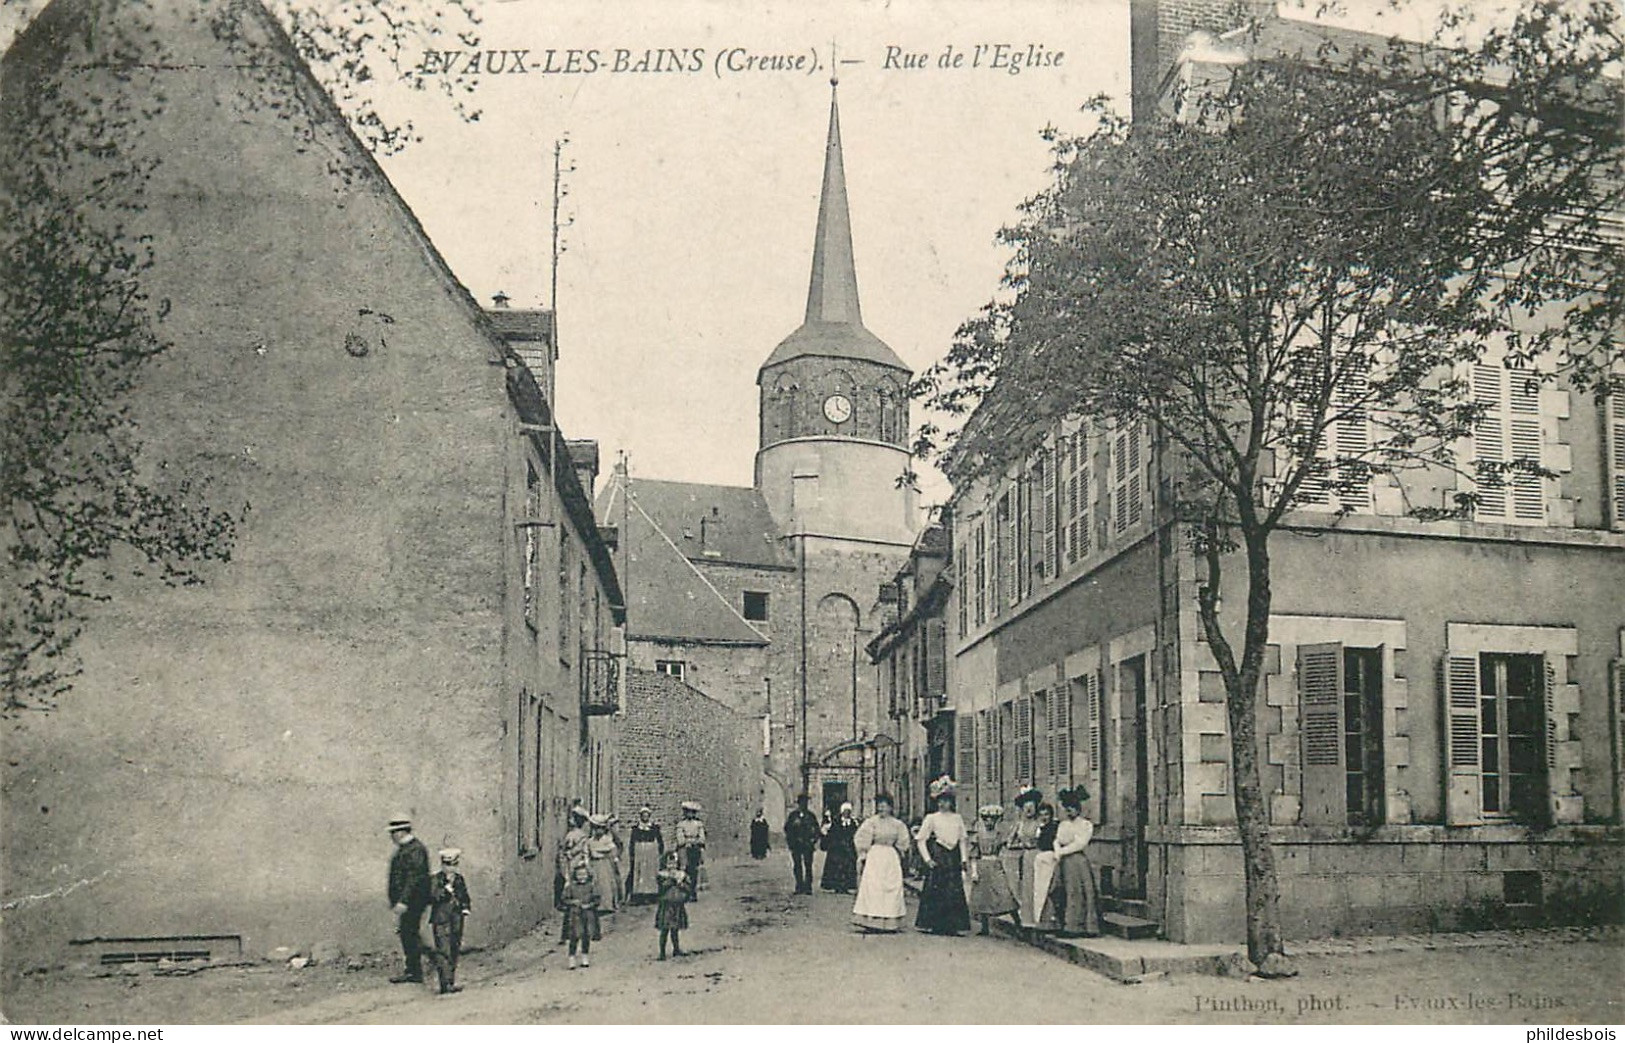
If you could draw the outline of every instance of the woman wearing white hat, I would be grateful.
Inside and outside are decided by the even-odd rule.
[[[675,849],[682,859],[684,871],[688,874],[691,901],[696,901],[706,837],[704,822],[699,818],[702,808],[699,802],[687,799],[681,803],[683,818],[677,824],[674,831]]]
[[[933,934],[954,935],[968,931],[971,927],[963,880],[968,861],[967,828],[956,810],[956,784],[946,774],[930,785],[929,793],[938,808],[922,821],[917,843],[919,851],[927,866],[927,876],[921,890],[916,926]]]
[[[840,805],[838,816],[825,833],[821,844],[826,854],[821,885],[823,890],[847,894],[851,894],[857,886],[857,851],[855,845],[855,836],[858,826],[853,816],[853,805],[847,801]]]
[[[617,887],[619,846],[611,831],[610,817],[603,813],[596,813],[589,816],[591,831],[588,848],[592,879],[602,897],[600,913],[614,913],[618,907],[619,888]]]

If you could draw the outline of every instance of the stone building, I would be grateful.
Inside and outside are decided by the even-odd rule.
[[[1486,412],[1467,456],[1522,442],[1554,476],[1520,478],[1505,490],[1486,490],[1471,521],[1418,521],[1409,504],[1446,504],[1471,481],[1454,475],[1374,479],[1365,490],[1305,503],[1271,544],[1273,608],[1258,731],[1287,936],[1457,928],[1500,922],[1589,922],[1620,917],[1625,833],[1625,674],[1625,469],[1622,398],[1529,380],[1491,357],[1464,374]],[[978,801],[1008,801],[1018,784],[1087,786],[1103,889],[1179,942],[1233,940],[1243,936],[1242,867],[1230,786],[1229,739],[1221,676],[1196,619],[1197,565],[1171,511],[1170,453],[1148,426],[1057,417],[1043,447],[996,478],[960,482],[954,493],[949,700],[958,715],[958,775]],[[1300,23],[1266,24],[1246,37],[1254,56],[1285,45],[1308,57],[1323,53],[1322,30]],[[1135,25],[1188,16],[1195,4],[1137,3]],[[1228,627],[1240,616],[1244,578],[1229,568],[1221,598]],[[1153,67],[1149,82],[1162,85],[1183,73],[1178,63]]]
[[[908,559],[883,592],[882,603],[889,607],[888,620],[865,650],[880,675],[888,722],[884,734],[897,741],[877,754],[879,786],[895,795],[900,813],[910,818],[927,810],[929,781],[955,770],[956,716],[947,681],[948,639],[946,616],[952,585],[948,562],[952,528],[946,521],[927,525],[916,539]]]
[[[472,300],[271,17],[256,3],[129,5],[59,0],[39,15],[5,56],[0,136],[36,132],[44,100],[97,98],[142,114],[120,156],[72,155],[63,194],[99,176],[101,162],[153,162],[138,208],[118,214],[133,235],[150,235],[154,262],[141,278],[150,298],[172,302],[157,331],[171,346],[144,368],[130,403],[146,462],[205,480],[204,494],[229,509],[245,504],[230,562],[210,565],[198,587],[121,580],[85,621],[82,674],[57,711],[7,733],[3,791],[4,952],[8,966],[207,949],[219,956],[331,940],[353,953],[394,948],[383,895],[389,816],[404,811],[428,845],[457,844],[480,915],[469,923],[470,945],[516,936],[550,913],[551,853],[570,799],[611,804],[617,643],[624,610],[612,559],[591,511],[591,443],[566,443],[550,409],[551,376],[533,372],[508,344],[546,333],[548,316],[515,314],[528,333],[497,324]],[[162,50],[126,50],[130,39]]]
[[[862,651],[877,630],[875,593],[907,557],[918,524],[907,449],[909,367],[862,323],[847,197],[837,101],[832,94],[822,185],[804,322],[769,353],[758,374],[760,437],[753,485],[747,488],[647,479],[619,470],[599,497],[599,520],[623,528],[621,551],[629,595],[628,654],[633,665],[673,675],[738,711],[765,720],[764,804],[772,822],[781,822],[786,800],[805,787],[818,807],[872,797],[876,749],[884,745],[882,695]]]

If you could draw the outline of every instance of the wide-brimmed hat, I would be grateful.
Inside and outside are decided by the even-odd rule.
[[[1025,803],[1040,804],[1043,800],[1043,794],[1041,790],[1032,786],[1020,786],[1013,800],[1013,804],[1019,807]]]
[[[588,821],[591,825],[599,827],[607,827],[610,823],[610,815],[603,813],[596,813],[588,815]]]
[[[454,847],[442,848],[438,853],[438,857],[440,862],[445,865],[456,865],[458,862],[462,853],[461,849]]]
[[[689,800],[681,801],[680,807],[682,811],[698,813],[702,811],[702,806],[699,801]]]
[[[404,814],[398,814],[390,817],[388,824],[387,831],[392,833],[399,831],[409,830],[413,827],[410,817]]]
[[[590,820],[590,814],[584,806],[576,805],[570,808],[568,814],[571,820],[584,822]]]
[[[1085,786],[1077,785],[1078,786],[1060,789],[1057,794],[1057,801],[1064,806],[1081,807],[1091,797]]]
[[[988,804],[981,806],[978,810],[978,816],[984,818],[1001,818],[1004,814],[1004,810],[1002,806],[997,804]]]
[[[952,797],[956,795],[957,784],[949,775],[944,775],[931,782],[928,788],[928,793],[931,799],[935,800],[944,797]]]

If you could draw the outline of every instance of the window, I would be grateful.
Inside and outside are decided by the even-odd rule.
[[[686,662],[679,660],[657,660],[654,667],[655,671],[682,680],[686,678]]]
[[[1610,527],[1616,531],[1625,531],[1625,376],[1616,375],[1610,379],[1604,403],[1604,427],[1609,479],[1608,492]]]
[[[975,625],[980,628],[986,621],[988,581],[986,525],[985,519],[978,521],[974,533],[975,605]]]
[[[955,594],[957,618],[957,636],[963,638],[968,634],[969,602],[971,595],[968,585],[968,573],[967,546],[961,542],[955,553],[956,587]]]
[[[1543,437],[1540,410],[1540,378],[1528,370],[1481,364],[1472,366],[1472,394],[1474,402],[1484,410],[1473,431],[1473,457],[1485,474],[1497,466],[1520,461],[1533,466],[1541,465]],[[1477,489],[1478,503],[1474,511],[1474,519],[1516,524],[1541,524],[1545,523],[1544,477],[1522,470],[1500,472],[1499,482],[1483,481]]]
[[[1542,822],[1546,800],[1546,776],[1544,751],[1544,660],[1536,655],[1509,655],[1486,653],[1480,655],[1480,720],[1481,810],[1487,815],[1505,815],[1521,822]]]
[[[527,470],[525,507],[523,556],[523,617],[533,631],[537,628],[536,612],[537,606],[536,592],[540,536],[536,522],[541,516],[541,502],[540,481],[534,466],[527,463]]]
[[[1012,509],[1011,492],[1007,492],[998,499],[995,511],[994,586],[991,608],[992,615],[997,616],[1007,604],[1015,604],[1016,543],[1015,522]]]
[[[1371,478],[1360,465],[1366,460],[1370,449],[1370,420],[1366,400],[1369,394],[1369,360],[1360,356],[1346,358],[1346,370],[1332,389],[1323,429],[1314,454],[1317,460],[1307,466],[1294,503],[1303,508],[1331,507],[1352,512],[1368,512],[1372,505]],[[1305,424],[1313,419],[1305,406],[1301,411]]]
[[[1543,826],[1551,820],[1548,797],[1552,789],[1549,772],[1556,769],[1555,747],[1546,733],[1556,733],[1557,723],[1548,705],[1556,687],[1546,655],[1525,653],[1451,653],[1444,662],[1448,725],[1447,751],[1451,774],[1447,803],[1447,819],[1452,825],[1502,819]]]
[[[1021,697],[1010,703],[1014,729],[1014,755],[1015,783],[1020,784],[1034,784],[1033,766],[1033,707],[1030,697]]]
[[[769,596],[766,592],[744,591],[742,595],[742,601],[743,615],[746,620],[754,622],[765,622],[769,619],[768,610]]]
[[[1377,825],[1383,821],[1382,648],[1346,648],[1338,643],[1299,645],[1298,652],[1302,786],[1300,821],[1306,825]]]
[[[978,778],[976,770],[977,736],[976,717],[969,713],[960,713],[956,715],[954,724],[957,743],[957,761],[953,775],[968,787],[976,785]]]
[[[1081,428],[1065,439],[1067,464],[1065,494],[1066,520],[1065,528],[1066,544],[1066,562],[1071,565],[1087,557],[1091,550],[1091,519],[1090,448],[1087,428]]]
[[[1143,429],[1141,424],[1133,423],[1116,429],[1108,435],[1109,456],[1108,473],[1111,484],[1111,504],[1109,513],[1112,534],[1118,537],[1139,525],[1143,516],[1143,456],[1142,451]]]
[[[572,603],[571,581],[574,575],[571,560],[571,548],[564,526],[560,525],[558,529],[559,534],[558,575],[557,651],[560,661],[566,663],[570,662],[570,649],[573,643],[570,611]]]

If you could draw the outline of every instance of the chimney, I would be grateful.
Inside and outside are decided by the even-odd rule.
[[[701,555],[709,557],[722,557],[722,538],[724,527],[719,508],[713,504],[710,516],[702,516],[700,524]]]
[[[492,296],[493,307],[497,309],[507,309],[510,307],[511,297],[504,292],[500,290]]]
[[[582,486],[589,500],[593,498],[596,479],[599,472],[599,448],[596,440],[582,439],[580,440],[567,440],[566,445],[569,459]]]

